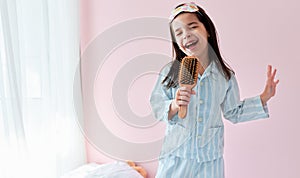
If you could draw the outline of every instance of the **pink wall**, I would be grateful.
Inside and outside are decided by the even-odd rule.
[[[235,71],[239,82],[242,98],[259,94],[263,89],[267,64],[271,64],[278,69],[278,77],[280,81],[277,94],[269,103],[269,107],[271,119],[233,125],[225,120],[225,156],[226,176],[230,178],[298,178],[300,174],[298,168],[300,157],[299,129],[300,121],[297,111],[298,107],[296,101],[300,99],[299,91],[300,87],[297,71],[300,58],[298,54],[300,37],[299,33],[300,29],[300,4],[295,0],[280,1],[276,0],[255,1],[244,1],[231,0],[227,1],[195,1],[204,7],[215,23],[218,30],[222,54]],[[88,161],[103,163],[112,161],[117,158],[122,159],[130,158],[137,162],[148,170],[150,177],[154,177],[157,166],[157,160],[141,160],[145,158],[136,156],[144,151],[146,158],[152,158],[153,154],[158,154],[157,147],[164,134],[164,124],[152,122],[148,127],[138,127],[142,125],[131,125],[121,121],[127,118],[118,112],[116,101],[112,100],[114,86],[114,82],[118,77],[125,80],[124,76],[119,76],[125,65],[146,54],[153,53],[170,57],[170,45],[167,40],[154,38],[145,38],[134,39],[135,35],[130,40],[130,34],[136,32],[129,27],[133,31],[119,30],[129,39],[124,39],[122,44],[115,45],[111,52],[104,51],[106,47],[98,49],[99,56],[106,56],[102,63],[95,65],[88,61],[83,61],[83,87],[85,100],[86,126],[94,126],[95,132],[86,131]],[[134,19],[144,17],[156,17],[167,18],[172,8],[182,1],[161,1],[157,0],[149,1],[130,0],[124,1],[113,1],[81,0],[81,46],[83,55],[95,41],[102,41],[98,38],[105,32],[112,37],[107,42],[107,46],[118,38],[118,34],[113,37],[111,28]],[[127,99],[125,103],[132,113],[141,118],[148,115],[151,111],[148,101],[150,93],[156,79],[155,71],[142,65],[135,64],[135,67],[146,70],[141,74],[137,74],[127,90]],[[114,139],[125,141],[130,145],[152,143],[154,149],[136,150],[140,147],[123,147],[111,148],[112,152],[103,151],[101,141],[105,145],[118,145]],[[107,128],[116,138],[104,140],[99,139]],[[103,120],[103,129],[97,129],[97,124],[89,118],[94,118],[93,111],[100,116],[94,120]],[[87,79],[91,72],[97,68],[97,72],[93,80]],[[163,33],[169,27],[165,26],[158,26],[152,29],[161,28]],[[95,102],[87,103],[86,98],[91,95]],[[120,155],[112,155],[113,151],[119,151]],[[88,87],[94,88],[93,93],[89,93]],[[95,110],[91,111],[92,106],[95,105]],[[122,91],[118,87],[115,91]]]

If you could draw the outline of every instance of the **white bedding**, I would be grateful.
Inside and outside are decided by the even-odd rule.
[[[62,178],[143,178],[136,170],[131,167],[126,163],[122,162],[112,162],[114,163],[100,164],[92,163],[84,165],[68,173],[61,177]]]

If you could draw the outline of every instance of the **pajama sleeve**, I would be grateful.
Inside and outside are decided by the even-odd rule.
[[[171,119],[169,121],[168,118],[169,108],[171,103],[174,98],[174,91],[171,91],[174,89],[167,89],[162,82],[168,72],[170,67],[165,67],[159,75],[158,79],[154,88],[151,95],[150,102],[152,108],[152,112],[157,120],[164,121],[167,123],[171,124],[175,124],[176,123],[178,119],[177,114]]]
[[[221,106],[223,113],[224,118],[232,122],[233,123],[245,122],[247,121],[254,120],[262,118],[268,118],[269,116],[267,105],[263,106],[262,105],[261,101],[260,96],[250,97],[252,98],[247,98],[242,101],[240,101],[240,97],[238,84],[234,74],[232,74],[231,79],[228,81],[229,83],[225,98],[221,105]]]

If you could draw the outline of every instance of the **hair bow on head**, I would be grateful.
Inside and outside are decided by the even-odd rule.
[[[191,3],[186,3],[181,6],[174,9],[174,11],[173,9],[169,18],[171,20],[173,20],[175,16],[177,16],[179,13],[184,12],[197,12],[199,10],[197,6],[194,2],[189,2]]]

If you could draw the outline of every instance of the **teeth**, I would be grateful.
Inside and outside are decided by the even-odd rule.
[[[193,45],[196,44],[196,40],[195,42],[192,42],[185,45],[186,48],[188,48]]]

